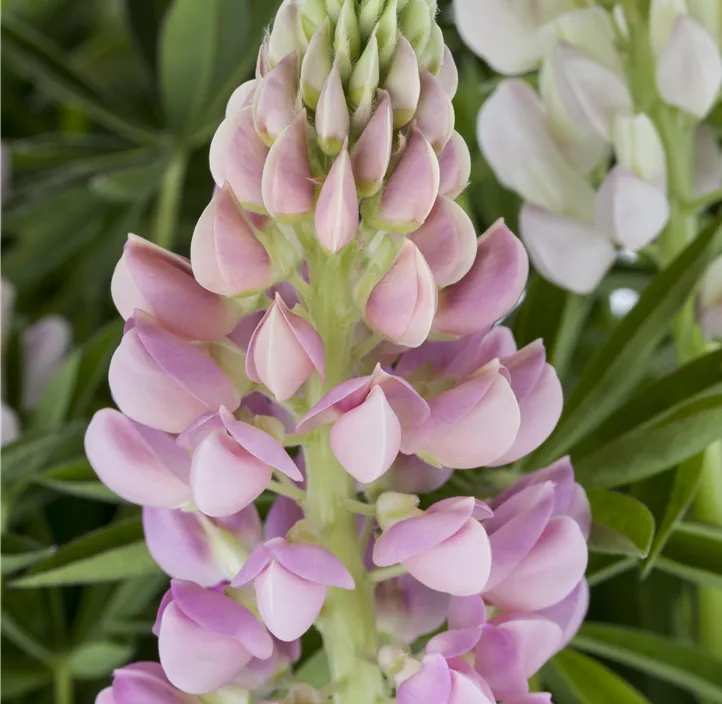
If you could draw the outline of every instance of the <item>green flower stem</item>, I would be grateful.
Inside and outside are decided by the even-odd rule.
[[[72,676],[65,661],[58,661],[53,670],[54,692],[54,700],[55,704],[71,704],[75,701],[74,696],[74,684]]]
[[[305,499],[306,495],[304,491],[292,485],[279,482],[275,480],[271,480],[267,487],[268,490],[277,494],[288,497],[301,504]]]
[[[342,687],[333,693],[333,704],[374,704],[388,696],[388,689],[376,660],[378,645],[374,609],[373,586],[368,580],[357,530],[357,516],[344,505],[355,498],[355,481],[339,464],[332,452],[329,440],[329,426],[324,426],[310,434],[304,446],[307,474],[306,516],[319,527],[323,546],[342,560],[352,576],[356,585],[353,591],[330,588],[318,623],[328,660],[331,681],[343,683]],[[353,305],[349,284],[352,261],[349,254],[328,256],[317,246],[309,257],[310,278],[313,289],[308,301],[311,317],[324,343],[326,367],[325,383],[316,375],[309,383],[309,406],[315,404],[329,390],[354,374],[351,358],[352,333],[359,316]]]
[[[378,583],[406,574],[407,570],[401,565],[392,565],[392,566],[374,569],[370,571],[368,576],[370,581],[373,583]]]
[[[350,499],[346,499],[343,503],[347,510],[359,514],[372,517],[376,515],[376,507],[374,504],[370,504]]]
[[[687,205],[691,199],[693,126],[687,118],[671,108],[659,106],[656,112],[655,121],[667,154],[670,209],[670,219],[659,240],[661,263],[666,267],[696,235],[698,230],[698,220],[696,212]],[[700,486],[694,504],[694,513],[699,520],[722,527],[722,442],[716,442],[703,450],[702,459],[703,467]],[[722,591],[700,585],[698,593],[698,636],[700,644],[711,653],[722,656]],[[693,299],[689,299],[674,320],[674,334],[679,362],[683,363],[706,353],[709,349],[696,321]]]
[[[178,220],[178,214],[187,166],[187,154],[183,151],[179,151],[174,154],[167,167],[162,182],[156,208],[153,241],[158,245],[168,249],[172,247]]]

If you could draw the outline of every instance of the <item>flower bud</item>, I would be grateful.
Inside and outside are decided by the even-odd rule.
[[[473,265],[477,250],[477,241],[474,226],[466,212],[453,200],[439,196],[430,214],[422,226],[408,237],[416,244],[431,270],[437,285],[443,287],[456,283],[466,275]]]
[[[359,224],[359,205],[351,162],[346,145],[336,158],[323,185],[316,205],[315,218],[315,229],[320,242],[328,251],[335,253],[347,246],[354,238]]]
[[[440,292],[438,310],[434,323],[434,329],[441,333],[463,335],[481,331],[503,317],[517,302],[525,286],[528,274],[528,257],[523,246],[502,221],[498,221],[478,239],[476,258],[470,270],[461,280]]]
[[[422,514],[399,521],[384,532],[374,545],[373,560],[376,565],[383,567],[401,563],[413,577],[431,589],[459,596],[478,594],[485,587],[491,568],[491,552],[486,532],[475,516],[488,517],[491,513],[487,506],[471,497],[445,499],[434,504]]]
[[[331,55],[331,47],[330,24],[327,16],[315,31],[310,41],[309,46],[303,58],[301,69],[301,90],[304,103],[313,111],[317,108],[321,92],[332,68]]]
[[[268,287],[272,282],[272,265],[267,250],[256,237],[252,228],[244,216],[243,211],[228,182],[213,197],[201,216],[195,229],[191,243],[191,262],[196,280],[208,290],[226,296],[230,296]]]
[[[454,131],[454,108],[441,83],[429,70],[421,68],[421,91],[416,116],[416,123],[421,132],[437,153],[441,153]]]
[[[658,59],[656,67],[656,86],[661,97],[665,102],[686,112],[701,120],[707,115],[717,98],[722,82],[722,58],[714,40],[701,25],[688,16],[679,15],[675,21],[672,31]]]
[[[102,690],[96,699],[94,704],[131,704],[135,702],[146,702],[159,701],[160,696],[165,704],[200,704],[200,699],[192,697],[173,686],[168,680],[160,664],[153,662],[139,662],[126,665],[113,671],[113,679],[112,686]]]
[[[560,42],[554,49],[552,60],[555,74],[555,83],[563,104],[571,117],[576,123],[586,126],[609,141],[615,116],[619,113],[628,114],[632,112],[632,98],[626,83],[619,76],[591,58],[582,51],[564,42]]]
[[[283,704],[323,704],[326,699],[315,689],[305,684],[300,684],[294,686],[287,696],[283,699]]]
[[[595,289],[617,256],[611,238],[590,223],[556,214],[530,204],[524,204],[520,214],[520,233],[535,267],[545,278],[561,287],[579,294],[589,293]]]
[[[268,55],[269,49],[270,35],[268,32],[264,35],[257,57],[255,75],[256,80],[259,80],[265,76],[271,69],[271,63]]]
[[[344,82],[350,77],[353,65],[359,56],[361,39],[356,11],[355,0],[344,0],[336,26],[334,38],[334,49],[339,65],[339,69]]]
[[[379,81],[379,65],[378,44],[375,34],[372,34],[359,60],[354,67],[349,81],[348,98],[350,107],[354,110],[353,120],[356,131],[361,131],[368,122],[373,111],[373,104]]]
[[[232,118],[224,120],[218,128],[210,145],[209,158],[211,173],[216,184],[220,189],[227,181],[244,208],[253,212],[265,214],[262,193],[262,176],[269,149],[255,131],[252,106],[244,108]]]
[[[337,22],[340,15],[341,10],[342,0],[325,0],[325,4],[328,15],[335,24]]]
[[[666,158],[664,148],[655,126],[646,114],[641,113],[633,116],[620,114],[615,118],[612,136],[617,163],[625,167],[642,180],[651,182],[661,190],[665,191],[666,175]]]
[[[275,67],[279,62],[298,48],[298,17],[299,11],[297,2],[284,1],[275,16],[268,43],[268,61],[271,68]]]
[[[291,397],[315,370],[324,378],[324,350],[321,338],[311,325],[302,318],[289,310],[279,294],[258,325],[251,338],[246,359],[246,373],[249,378],[259,383],[265,384],[279,401],[283,401]]]
[[[428,335],[436,311],[438,299],[436,285],[431,269],[416,245],[409,240],[406,240],[389,270],[374,288],[366,301],[364,315],[366,321],[370,326],[395,343],[410,347],[416,347],[422,344]]]
[[[367,199],[377,193],[381,187],[390,162],[393,134],[393,121],[392,104],[389,94],[385,91],[379,91],[379,98],[375,110],[355,146],[352,153],[352,164],[358,195]]]
[[[664,193],[653,185],[638,178],[622,165],[616,165],[607,175],[598,192],[595,219],[597,227],[615,241],[632,251],[637,251],[651,242],[663,229],[669,217],[669,205]]]
[[[281,60],[260,82],[256,90],[253,101],[253,114],[256,131],[264,142],[270,146],[292,121],[295,115],[298,90],[298,80],[297,67],[298,61],[296,52],[292,52]]]
[[[412,517],[423,515],[423,511],[418,508],[420,502],[419,497],[415,495],[395,492],[385,492],[378,497],[376,505],[376,517],[383,530],[387,530],[397,523]]]
[[[409,0],[399,14],[399,24],[401,32],[410,42],[417,56],[421,56],[424,49],[430,37],[431,30],[432,18],[429,6],[425,0]]]
[[[376,27],[376,34],[379,45],[380,67],[385,71],[388,67],[396,48],[398,39],[401,39],[398,35],[398,0],[386,0],[386,5]]]
[[[154,319],[139,310],[132,317],[132,326],[125,334],[110,363],[109,380],[112,396],[121,411],[131,419],[155,429],[177,434],[189,426],[194,420],[205,413],[217,411],[222,404],[233,410],[239,407],[240,397],[220,368],[196,345],[186,341],[161,328]]]
[[[426,45],[420,58],[421,65],[427,69],[435,76],[439,73],[444,59],[446,46],[445,46],[443,33],[437,22],[432,22],[430,38]]]
[[[698,304],[700,323],[704,336],[709,340],[722,339],[722,256],[719,256],[712,262],[703,278],[699,291]]]
[[[85,450],[92,467],[103,483],[125,500],[142,505],[174,508],[184,505],[190,498],[189,480],[190,460],[187,454],[165,433],[139,424],[113,409],[102,409],[93,416],[85,435]]]
[[[361,0],[359,10],[359,22],[362,40],[366,40],[371,34],[385,7],[385,0]]]
[[[471,158],[468,146],[465,140],[458,132],[454,132],[439,157],[440,180],[439,195],[454,199],[465,189],[469,182],[471,171]]]
[[[338,154],[349,133],[350,121],[346,98],[337,62],[334,62],[333,66],[324,83],[317,104],[315,116],[315,125],[319,147],[327,154],[331,156]]]
[[[295,221],[309,215],[314,209],[314,188],[307,150],[306,125],[306,111],[302,110],[274,143],[270,150],[263,170],[262,183],[263,202],[270,215],[282,221]]]
[[[371,214],[371,220],[387,231],[402,234],[413,232],[424,222],[434,205],[439,189],[439,169],[438,160],[433,149],[421,132],[415,125],[405,149],[381,194],[377,211]],[[367,201],[367,214],[371,209],[371,203]]]
[[[651,0],[649,10],[649,37],[651,48],[656,58],[660,55],[672,31],[676,18],[681,15],[686,15],[688,12],[686,0]]]
[[[280,537],[269,540],[255,549],[231,584],[235,587],[240,587],[253,583],[259,611],[264,622],[273,635],[286,643],[302,636],[315,621],[325,600],[328,586],[350,590],[354,590],[354,581],[344,565],[332,554],[320,546],[300,543],[290,543]]]
[[[453,56],[449,48],[444,43],[443,50],[443,59],[437,77],[448,97],[452,100],[457,92],[459,80],[458,70],[455,63]]]
[[[301,25],[305,38],[310,41],[317,30],[324,22],[328,17],[324,0],[300,0],[300,13]]]
[[[389,71],[383,85],[390,95],[393,109],[395,130],[402,127],[411,121],[416,111],[419,101],[421,86],[417,59],[412,46],[406,37],[401,35],[398,40]]]
[[[253,104],[253,97],[258,85],[258,79],[252,79],[240,85],[232,94],[227,102],[225,116],[226,119],[232,119],[239,114],[242,109]]]
[[[189,339],[200,340],[212,340],[220,338],[232,330],[237,321],[237,317],[229,302],[203,288],[194,278],[190,264],[187,260],[135,235],[129,235],[123,254],[115,269],[111,283],[111,294],[116,307],[124,319],[128,320],[137,308],[154,316],[170,331]]]
[[[163,669],[170,681],[185,692],[199,694],[207,693],[231,682],[254,657],[269,658],[273,652],[273,642],[269,634],[250,611],[223,593],[179,580],[172,580],[170,591],[162,601],[156,626],[160,659]]]

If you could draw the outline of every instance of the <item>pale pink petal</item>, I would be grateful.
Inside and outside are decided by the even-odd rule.
[[[282,540],[278,541],[270,541],[267,545],[276,560],[285,568],[297,576],[314,583],[346,589],[354,590],[354,581],[350,574],[341,561],[328,551],[321,547],[314,544],[292,543]]]
[[[463,138],[458,132],[454,132],[439,157],[440,178],[439,195],[454,199],[465,189],[469,182],[471,173],[471,157],[468,146]]]
[[[71,344],[72,332],[69,322],[60,316],[54,315],[49,315],[44,317],[25,331],[22,337],[23,365],[22,403],[23,409],[31,409],[37,405],[49,383],[67,355]]]
[[[521,661],[524,674],[526,679],[531,678],[553,654],[557,652],[561,646],[562,640],[562,630],[555,622],[535,614],[507,614],[493,619],[492,623],[511,636],[514,642]]]
[[[445,660],[440,654],[432,654],[424,657],[422,669],[400,684],[397,689],[396,698],[398,704],[447,704],[451,691],[451,676]]]
[[[558,648],[564,647],[574,637],[584,621],[589,605],[589,586],[586,579],[582,579],[574,590],[560,602],[539,611],[537,613],[555,622],[562,630],[562,636]]]

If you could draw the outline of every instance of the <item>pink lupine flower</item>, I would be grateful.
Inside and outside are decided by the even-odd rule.
[[[463,138],[458,132],[454,132],[447,143],[439,157],[440,178],[439,195],[454,199],[465,189],[469,182],[471,171],[471,158],[468,146]]]
[[[586,615],[589,604],[589,586],[586,580],[582,579],[569,595],[556,604],[538,611],[537,613],[555,622],[562,630],[562,638],[560,649],[568,644],[580,628]]]
[[[115,409],[102,409],[93,416],[85,435],[85,451],[91,465],[103,483],[124,499],[141,505],[165,508],[176,508],[185,504],[190,498],[190,458],[167,433],[137,423]]]
[[[163,571],[172,578],[191,581],[204,587],[210,587],[233,578],[252,549],[261,539],[261,524],[256,507],[251,505],[234,515],[213,519],[188,511],[147,507],[143,508],[143,524],[145,538],[150,554]]]
[[[438,194],[440,177],[438,160],[433,149],[418,127],[414,126],[405,149],[399,161],[384,187],[376,215],[379,224],[390,232],[407,233],[414,231],[425,221],[431,210]]]
[[[382,475],[392,464],[401,445],[403,436],[409,429],[423,422],[428,418],[429,410],[428,405],[406,381],[385,372],[378,365],[371,375],[352,379],[342,383],[322,398],[298,424],[297,432],[306,433],[326,423],[333,422],[330,439],[332,450],[343,467],[360,482],[367,483],[373,481]]]
[[[421,89],[421,82],[416,55],[410,42],[402,34],[399,38],[388,73],[383,86],[390,96],[393,112],[393,124],[394,128],[402,127],[411,121],[415,114],[418,106]]]
[[[113,399],[124,414],[138,422],[166,432],[177,433],[183,430],[202,414],[216,411],[223,405],[234,411],[240,405],[240,397],[227,377],[214,361],[199,347],[165,330],[150,316],[137,310],[130,320],[130,326],[111,360],[109,370],[109,382]]]
[[[290,642],[281,641],[273,637],[273,652],[270,658],[262,659],[254,657],[234,680],[234,684],[250,691],[261,689],[268,685],[274,678],[288,670],[290,666],[298,661],[301,656],[301,641],[297,639]]]
[[[245,209],[260,213],[266,213],[262,193],[262,177],[269,150],[255,130],[252,107],[248,106],[233,116],[224,120],[218,128],[211,143],[209,155],[210,170],[216,184],[220,189],[227,181]]]
[[[528,275],[528,258],[523,246],[502,221],[498,221],[479,238],[475,260],[469,272],[457,283],[440,291],[438,311],[434,323],[434,329],[440,332],[458,335],[470,334],[484,329],[506,315],[517,302],[524,288]]]
[[[459,78],[458,71],[452,53],[445,43],[442,64],[437,77],[449,98],[453,99],[456,94],[458,88]]]
[[[350,128],[350,119],[337,59],[325,80],[319,97],[315,115],[315,125],[320,146],[326,154],[335,155],[340,151],[349,134]]]
[[[231,95],[226,105],[225,118],[230,120],[237,115],[244,108],[252,105],[254,95],[258,85],[258,79],[252,79],[245,82],[235,89]]]
[[[409,236],[423,256],[432,272],[437,285],[443,287],[456,283],[464,277],[473,266],[477,251],[477,240],[473,224],[463,208],[452,200],[439,195],[432,210],[423,225]]]
[[[439,79],[426,69],[422,68],[420,73],[421,83],[421,90],[416,117],[416,122],[421,132],[437,153],[441,153],[449,140],[454,130],[455,113],[451,100]]]
[[[298,91],[298,55],[294,52],[284,57],[258,84],[253,99],[253,114],[256,131],[266,144],[271,145],[293,120],[296,110],[296,102]]]
[[[491,569],[491,549],[486,532],[478,519],[487,519],[493,514],[486,505],[472,497],[446,499],[438,502],[424,512],[417,509],[411,512],[411,516],[395,523],[377,539],[373,552],[373,562],[382,568],[400,563],[415,578],[432,589],[460,596],[478,594],[486,585]]]
[[[416,456],[399,454],[389,470],[380,482],[386,491],[390,491],[408,494],[425,494],[434,492],[446,483],[453,474],[453,470],[447,467],[438,467],[425,462]]]
[[[433,273],[420,250],[411,240],[407,239],[403,244],[396,258],[390,268],[373,289],[365,304],[364,316],[368,325],[395,343],[410,347],[417,347],[428,337],[437,307],[438,295]]]
[[[231,682],[254,657],[262,659],[270,658],[273,652],[273,642],[269,634],[248,609],[222,593],[179,580],[173,580],[169,591],[161,603],[154,631],[157,636],[161,664],[170,682],[183,691],[193,694],[205,694]]]
[[[307,122],[306,113],[303,109],[274,142],[269,152],[263,171],[262,186],[263,202],[267,210],[273,217],[282,221],[295,221],[311,214],[314,208],[314,187],[308,158],[306,136]]]
[[[140,704],[146,702],[150,702],[166,704],[201,704],[201,699],[181,691],[170,683],[160,664],[153,662],[136,662],[114,670],[112,685],[101,691],[95,700],[95,704]]]
[[[215,194],[196,225],[191,243],[191,263],[196,281],[210,291],[227,296],[244,293],[267,287],[272,283],[273,268],[268,252],[256,236],[230,185],[226,182]]]
[[[314,622],[325,600],[329,586],[352,590],[354,586],[353,579],[342,563],[332,554],[319,546],[310,544],[290,543],[282,538],[274,538],[256,547],[231,584],[235,587],[241,587],[253,582],[259,611],[264,622],[273,635],[283,641],[292,641],[304,634]]]
[[[347,246],[355,237],[359,222],[359,206],[352,166],[347,147],[345,145],[336,158],[321,189],[316,206],[315,217],[316,233],[321,243],[328,251],[335,253]]]
[[[293,480],[302,480],[302,475],[282,446],[269,434],[249,424],[236,420],[228,410],[222,407],[218,415],[202,419],[195,428],[193,453],[190,480],[194,504],[205,514],[216,517],[229,516],[238,512],[253,502],[267,487],[274,467]],[[194,432],[192,428],[185,432]]]
[[[304,518],[304,514],[301,508],[296,502],[289,498],[284,496],[278,496],[274,501],[267,514],[264,524],[264,539],[267,540],[278,537],[285,538],[289,531],[296,523]]]
[[[324,352],[322,340],[313,327],[304,319],[290,311],[278,293],[276,298],[256,328],[250,341],[246,361],[246,374],[250,379],[266,385],[279,401],[283,401],[291,397],[315,370],[324,379]]]
[[[122,255],[115,269],[111,285],[111,293],[117,309],[125,320],[129,320],[138,309],[154,317],[169,331],[187,339],[209,341],[217,339],[229,333],[237,323],[238,317],[227,301],[202,287],[194,278],[190,263],[187,259],[167,251],[148,241],[130,234]]]
[[[352,151],[352,165],[357,188],[359,195],[366,198],[375,195],[381,187],[391,158],[393,134],[393,116],[391,99],[387,91],[379,91],[377,106]]]
[[[376,619],[379,630],[407,644],[412,644],[420,637],[438,629],[445,622],[449,601],[449,595],[427,587],[410,575],[404,575],[379,583],[375,589]]]
[[[550,607],[568,596],[583,577],[587,562],[586,538],[590,522],[589,506],[583,491],[574,484],[568,459],[523,479],[521,487],[513,486],[494,501],[494,517],[485,523],[494,557],[489,579],[484,592],[485,598],[495,605],[508,610],[534,611]]]

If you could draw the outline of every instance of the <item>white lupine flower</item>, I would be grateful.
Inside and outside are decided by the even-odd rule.
[[[688,14],[688,6],[686,0],[651,0],[649,14],[649,35],[650,45],[655,56],[660,55],[672,31],[677,16]]]
[[[665,190],[666,174],[666,158],[664,148],[656,128],[647,114],[640,113],[636,115],[618,114],[615,119],[612,134],[612,140],[617,162],[631,171],[638,177],[646,181],[650,181],[663,191]]]

